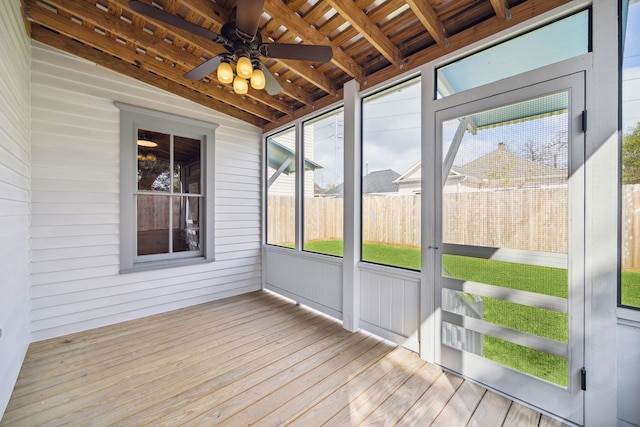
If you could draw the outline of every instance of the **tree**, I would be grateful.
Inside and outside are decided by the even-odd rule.
[[[636,184],[640,183],[640,120],[631,132],[631,133],[624,136],[622,146],[622,184]]]

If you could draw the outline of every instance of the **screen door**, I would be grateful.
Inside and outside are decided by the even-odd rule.
[[[550,411],[563,418],[581,424],[583,415],[583,393],[581,389],[581,372],[583,365],[583,267],[584,134],[582,130],[582,114],[584,107],[584,76],[577,74],[438,111],[436,115],[437,158],[441,167],[436,192],[436,234],[441,240],[431,249],[436,251],[436,301],[439,306],[436,357],[440,364],[507,394]]]

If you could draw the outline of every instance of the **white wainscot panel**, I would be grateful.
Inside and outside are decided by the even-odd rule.
[[[360,328],[390,340],[413,351],[419,351],[418,331],[419,327],[419,294],[420,278],[419,273],[399,270],[394,268],[364,264],[360,265],[360,281],[361,285],[360,294]]]
[[[640,425],[640,406],[638,405],[640,394],[640,370],[638,367],[638,354],[640,347],[640,312],[631,313],[634,320],[622,319],[618,318],[617,333],[617,359],[618,369],[617,376],[618,406],[617,410],[619,426],[635,425],[636,426]]]
[[[281,248],[266,246],[264,250],[265,288],[280,294],[338,319],[342,320],[342,259],[315,254],[303,253]]]

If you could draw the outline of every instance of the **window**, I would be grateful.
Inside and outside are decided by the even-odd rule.
[[[623,16],[623,51],[621,60],[622,72],[622,135],[621,156],[622,162],[621,185],[621,202],[622,206],[621,231],[621,271],[619,301],[622,306],[640,308],[640,214],[640,146],[640,46],[637,42],[640,37],[640,0],[623,1],[623,8],[626,12]]]
[[[589,9],[581,12],[499,44],[439,68],[436,70],[437,84],[437,96],[444,97],[542,67],[584,54],[589,51]]]
[[[296,198],[296,144],[295,129],[291,128],[282,132],[267,138],[267,220],[266,243],[295,249],[296,225],[296,210],[295,206]]]
[[[303,148],[305,159],[304,200],[303,210],[304,214],[303,229],[304,240],[303,249],[307,251],[339,256],[343,256],[343,171],[344,143],[344,116],[342,108],[303,123]]]
[[[213,260],[213,233],[209,218],[213,218],[213,187],[211,183],[214,168],[214,130],[217,125],[123,104],[115,103],[121,109],[121,173],[120,177],[121,201],[121,268],[123,272],[164,267]]]
[[[382,264],[417,270],[420,269],[421,143],[421,79],[414,79],[363,99],[362,116],[362,260]]]

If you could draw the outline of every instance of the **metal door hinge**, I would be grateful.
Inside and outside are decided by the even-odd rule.
[[[586,368],[583,367],[580,372],[581,376],[581,388],[582,390],[586,390],[587,388],[587,375]]]

